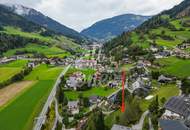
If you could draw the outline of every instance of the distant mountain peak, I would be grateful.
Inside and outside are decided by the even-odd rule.
[[[16,14],[24,16],[25,15],[29,15],[29,14],[31,10],[31,8],[26,7],[22,5],[16,4],[4,4],[8,7],[12,9],[11,10],[15,12]]]

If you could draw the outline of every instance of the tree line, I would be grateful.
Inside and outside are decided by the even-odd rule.
[[[17,82],[23,80],[25,76],[29,74],[32,70],[33,69],[29,67],[25,67],[23,70],[13,76],[9,79],[0,83],[0,89],[5,87],[15,82]]]

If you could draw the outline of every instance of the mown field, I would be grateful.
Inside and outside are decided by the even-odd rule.
[[[165,98],[167,101],[170,97],[174,96],[178,96],[180,92],[180,89],[175,85],[177,84],[170,84],[162,85],[160,86],[155,80],[153,83],[153,87],[157,89],[152,90],[152,91],[149,95],[155,96],[154,97],[154,99],[157,95],[159,100],[159,102],[161,98]],[[140,105],[142,110],[145,111],[147,110],[149,105],[153,98],[149,100],[142,99],[144,100],[141,100],[141,104]],[[164,104],[161,104],[161,101],[160,104],[162,105]]]
[[[160,70],[162,73],[174,76],[181,78],[187,77],[190,76],[190,60],[185,60],[174,57],[170,57],[168,58],[160,59],[155,62],[157,62],[161,65],[163,66],[160,69]]]
[[[52,42],[53,39],[50,37],[46,37],[42,36],[38,33],[34,33],[24,32],[19,28],[11,27],[12,26],[7,26],[3,28],[6,29],[2,32],[9,34],[19,35],[24,37],[35,38],[39,39],[43,41],[50,42]]]
[[[86,91],[80,91],[82,92],[76,91],[66,91],[65,93],[66,97],[70,100],[77,100],[79,95],[79,94],[83,94],[84,97],[97,96],[105,97],[110,95],[112,93],[118,89],[110,89],[112,88],[108,89],[105,89],[105,87],[94,87]]]
[[[27,61],[25,60],[16,60],[18,61],[14,61],[7,64],[4,64],[0,65],[0,82],[1,82],[5,81],[9,79],[13,76],[21,71],[23,67],[27,64]]]
[[[36,68],[27,76],[26,76],[24,80],[28,81],[35,81],[36,83],[26,91],[19,96],[15,98],[12,102],[0,108],[0,125],[2,130],[28,130],[32,129],[33,125],[34,118],[37,117],[43,106],[53,86],[56,79],[60,73],[63,69],[64,68],[44,65],[41,65]]]
[[[17,52],[20,51],[18,52],[24,51],[29,53],[27,54],[31,54],[35,52],[35,53],[39,53],[43,54],[48,57],[54,57],[56,56],[63,57],[71,55],[70,53],[63,50],[55,46],[50,47],[43,45],[33,44],[29,44],[27,45],[23,48],[19,48],[10,50],[5,53],[4,52],[4,56],[11,56],[16,54],[16,52]]]

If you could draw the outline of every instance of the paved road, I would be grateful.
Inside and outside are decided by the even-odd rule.
[[[145,117],[149,114],[149,111],[145,111],[142,115],[140,119],[138,124],[132,126],[132,130],[142,130]]]
[[[154,130],[151,119],[149,116],[149,130]]]
[[[53,130],[55,130],[57,123],[58,122],[62,122],[62,118],[63,119],[60,115],[58,109],[58,102],[56,98],[54,98],[55,104],[55,116],[56,114],[55,118],[54,125],[52,129]]]
[[[68,65],[62,72],[57,79],[51,92],[41,112],[38,118],[35,119],[37,120],[33,129],[36,130],[40,130],[42,126],[45,122],[46,118],[46,114],[48,110],[48,108],[51,104],[54,99],[54,98],[56,94],[57,87],[61,81],[60,79],[64,74],[65,76],[65,74],[71,66],[72,65]]]
[[[100,57],[102,49],[103,48],[99,48],[98,56],[97,60],[100,61]]]

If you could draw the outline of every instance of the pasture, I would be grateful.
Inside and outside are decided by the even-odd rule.
[[[29,75],[25,77],[24,81],[33,81],[37,82],[28,89],[18,96],[10,103],[0,108],[0,123],[1,129],[6,130],[28,130],[32,129],[34,121],[34,118],[38,116],[54,84],[56,79],[63,69],[64,68],[44,65],[40,65],[32,71]]]
[[[24,51],[22,52],[27,52],[28,54],[39,53],[43,54],[48,57],[54,57],[58,56],[59,57],[63,57],[71,55],[70,53],[63,50],[55,46],[49,47],[49,46],[34,44],[29,44],[25,46],[26,47],[14,49],[10,50],[5,53],[4,52],[4,56],[11,56],[17,54],[15,53],[19,51],[20,52]]]
[[[16,60],[18,61],[14,61],[7,64],[4,64],[0,65],[0,82],[1,82],[5,81],[9,79],[13,76],[21,71],[23,67],[27,64],[27,61],[25,60]]]
[[[162,66],[160,70],[163,73],[169,75],[175,76],[181,78],[182,78],[190,76],[190,60],[185,60],[174,57],[170,57],[168,58],[160,59],[155,62],[157,62]]]
[[[118,89],[110,89],[112,88],[108,89],[110,88],[106,89],[105,87],[94,87],[88,90],[79,92],[80,91],[65,91],[65,93],[66,97],[70,100],[77,100],[79,95],[79,94],[83,94],[84,97],[97,96],[106,97],[108,96],[117,90]]]

